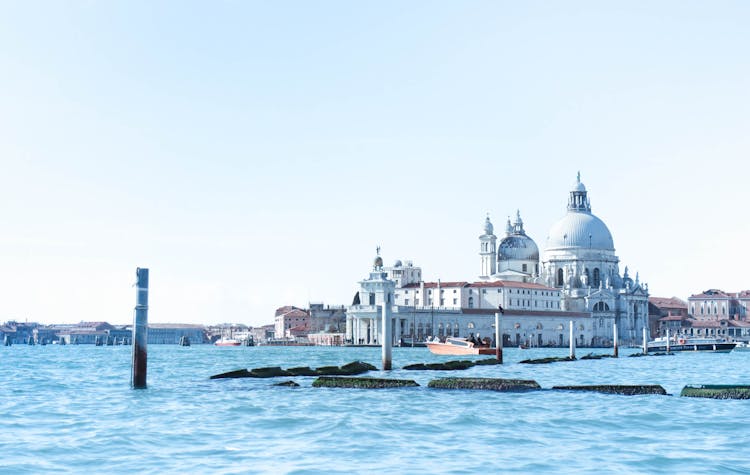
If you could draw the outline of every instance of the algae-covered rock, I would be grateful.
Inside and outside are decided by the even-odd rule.
[[[323,376],[316,379],[311,386],[316,387],[341,388],[376,389],[390,388],[411,387],[419,386],[415,381],[411,380],[384,379],[376,378],[362,378],[340,377],[331,377]]]
[[[237,378],[242,378],[255,377],[246,369],[241,369],[210,376],[210,379]]]
[[[323,366],[316,369],[315,371],[317,376],[332,375],[347,375],[337,366]]]
[[[297,376],[317,376],[318,374],[317,372],[309,367],[293,367],[286,370],[290,375]]]
[[[648,354],[644,353],[640,352],[642,353],[634,353],[627,356],[629,357],[639,357],[648,356]]]
[[[265,378],[284,376],[291,376],[291,374],[280,367],[263,367],[261,368],[255,368],[249,371],[253,375],[250,377]]]
[[[500,378],[440,378],[435,380],[429,381],[428,388],[445,389],[461,389],[482,390],[505,391],[512,392],[536,390],[541,389],[537,382],[532,380],[498,379]]]
[[[750,399],[750,386],[746,385],[690,385],[683,388],[680,395],[683,397],[695,397],[719,399]]]
[[[487,359],[483,359],[475,361],[474,364],[479,366],[484,365],[498,365],[502,364],[500,361],[495,358],[485,358]]]
[[[446,370],[464,370],[474,366],[475,364],[474,362],[466,360],[459,360],[455,361],[449,361],[445,363]]]
[[[547,358],[533,359],[529,359],[520,361],[520,363],[527,364],[546,364],[556,362],[560,362],[575,361],[576,359],[575,357],[571,358],[572,357],[545,357]]]
[[[294,381],[290,380],[273,384],[273,386],[290,387],[299,387],[300,385]]]
[[[615,355],[607,354],[595,354],[597,355],[590,353],[586,355],[585,355],[580,358],[582,360],[596,360],[604,358],[613,358],[614,356]]]
[[[641,395],[648,394],[667,395],[666,389],[659,385],[581,385],[577,386],[553,386],[553,390],[587,391],[604,393],[608,394],[629,395]]]
[[[365,373],[369,371],[373,371],[378,369],[376,367],[368,363],[360,361],[355,361],[339,367],[342,373],[348,375],[355,375]]]
[[[417,364],[412,364],[404,366],[403,369],[406,370],[417,370],[419,371],[428,369],[426,365],[422,363],[415,363]]]

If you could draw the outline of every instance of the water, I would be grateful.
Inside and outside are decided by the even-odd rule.
[[[121,347],[15,345],[0,348],[0,473],[88,472],[93,473],[499,473],[750,473],[750,460],[745,453],[750,442],[750,401],[679,398],[679,392],[685,384],[750,384],[747,369],[750,353],[688,354],[660,357],[605,359],[543,365],[517,365],[520,358],[567,355],[564,349],[506,349],[504,366],[482,366],[459,372],[393,370],[389,373],[373,372],[369,376],[415,379],[420,388],[369,390],[311,388],[312,378],[209,380],[210,375],[241,368],[341,365],[358,359],[380,366],[380,353],[378,348],[275,347],[149,346],[148,390],[133,390],[129,388],[131,348]],[[543,388],[573,384],[661,384],[672,396],[622,396],[545,390],[522,394],[475,391],[442,391],[425,388],[430,379],[446,375],[535,379]],[[457,358],[432,356],[425,348],[394,348],[393,363],[396,369],[410,363],[444,361]],[[301,388],[273,387],[273,382],[295,379]]]

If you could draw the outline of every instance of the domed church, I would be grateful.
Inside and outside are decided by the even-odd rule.
[[[484,232],[480,237],[481,279],[491,281],[499,280],[537,283],[561,290],[561,309],[565,311],[592,313],[593,342],[610,340],[612,333],[612,324],[616,322],[622,339],[634,341],[640,336],[639,331],[648,323],[648,286],[640,283],[637,273],[634,281],[629,277],[627,267],[621,276],[612,236],[604,222],[592,213],[586,188],[581,181],[580,172],[569,194],[566,214],[550,228],[541,261],[536,243],[525,233],[519,211],[513,224],[508,220],[505,236],[498,245],[489,216],[485,221]]]

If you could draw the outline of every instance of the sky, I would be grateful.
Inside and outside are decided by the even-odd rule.
[[[621,264],[648,284],[652,296],[684,298],[712,287],[732,292],[749,288],[747,248],[750,159],[750,3],[743,1],[361,1],[110,1],[0,1],[0,320],[71,323],[82,321],[133,322],[135,268],[150,268],[150,322],[267,324],[273,322],[274,310],[284,305],[349,304],[370,269],[378,245],[387,266],[397,259],[414,261],[428,281],[477,280],[480,269],[478,238],[488,213],[501,236],[506,218],[520,211],[528,233],[543,251],[549,228],[565,214],[568,194],[578,171],[588,190],[593,212],[609,226]]]

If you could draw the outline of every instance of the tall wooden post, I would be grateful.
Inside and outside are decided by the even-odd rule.
[[[614,357],[617,358],[619,354],[618,353],[618,332],[617,325],[615,322],[613,325],[614,351]]]
[[[137,304],[135,308],[135,313],[133,329],[132,371],[131,382],[131,386],[135,389],[145,389],[147,386],[147,351],[148,329],[148,301],[149,269],[137,268]]]
[[[645,327],[643,327],[643,353],[644,355],[648,353],[648,347],[647,328]]]
[[[669,353],[670,351],[670,332],[668,327],[667,326],[666,333],[666,352]]]
[[[495,333],[496,357],[497,361],[501,364],[503,363],[503,352],[502,348],[503,346],[502,333],[500,325],[500,312],[495,312]]]
[[[390,299],[388,298],[382,306],[382,324],[381,322],[382,330],[382,358],[383,370],[392,370],[392,333],[390,311]]]
[[[569,324],[570,325],[569,332],[569,348],[570,346],[569,356],[570,360],[575,358],[575,347],[574,330],[573,321],[570,321]]]

